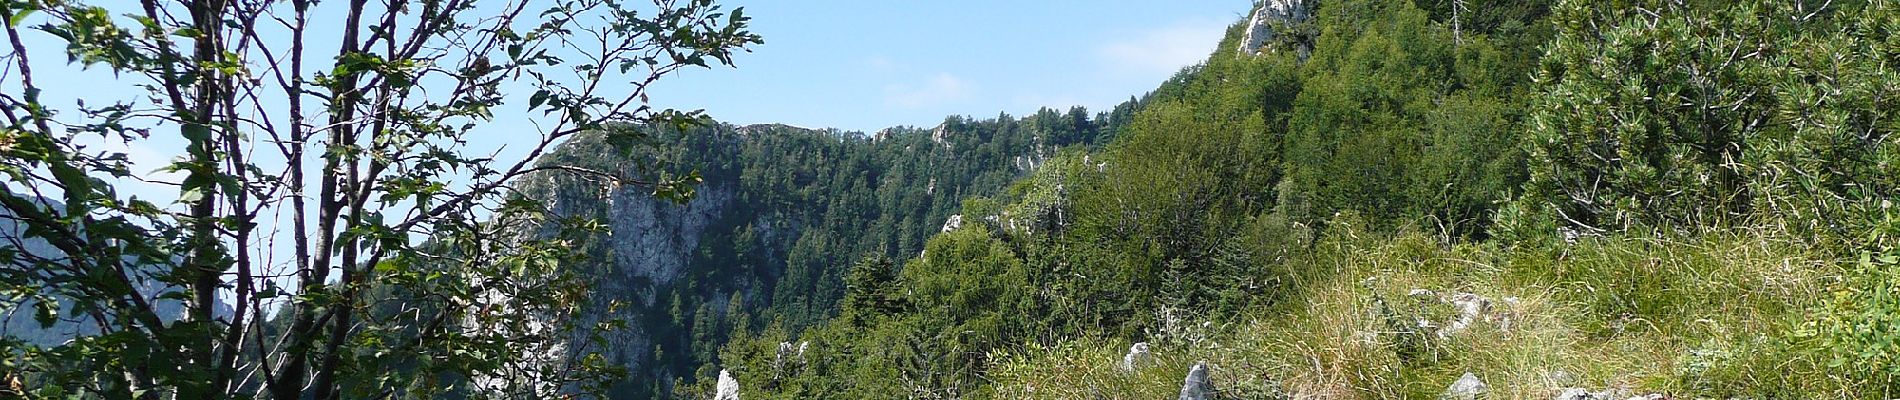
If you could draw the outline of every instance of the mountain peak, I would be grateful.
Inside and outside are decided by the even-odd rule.
[[[1242,41],[1238,50],[1242,55],[1254,55],[1259,53],[1283,33],[1290,33],[1293,27],[1310,21],[1316,0],[1263,0],[1254,10],[1247,23]],[[1302,46],[1298,48],[1303,58],[1310,49]]]

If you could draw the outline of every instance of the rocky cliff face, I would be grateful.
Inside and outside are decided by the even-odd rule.
[[[670,284],[680,277],[704,233],[713,220],[725,214],[736,196],[736,186],[726,182],[702,188],[694,199],[683,205],[655,199],[643,190],[616,189],[607,200],[608,213],[605,219],[611,229],[607,239],[613,254],[613,265],[619,268],[611,277],[613,281],[650,284],[645,288],[627,287],[625,293],[636,293],[642,305],[652,306],[655,300],[650,285]]]
[[[1316,0],[1264,0],[1255,9],[1248,21],[1238,50],[1241,55],[1254,55],[1271,48],[1276,39],[1288,39],[1289,34],[1297,34],[1300,27],[1312,19]],[[1293,48],[1303,58],[1310,51],[1310,47],[1298,46]]]
[[[522,194],[532,199],[544,201],[556,215],[597,218],[609,228],[601,237],[593,238],[591,256],[600,261],[592,264],[589,280],[597,286],[591,304],[582,308],[578,326],[590,326],[598,322],[613,320],[638,321],[655,316],[658,291],[682,277],[709,226],[731,209],[736,195],[736,184],[716,183],[700,187],[692,200],[682,204],[656,198],[643,186],[614,186],[572,175],[549,174],[535,177],[536,181],[523,185]],[[595,348],[609,359],[636,371],[655,356],[653,334],[668,334],[673,332],[651,332],[648,325],[633,323],[622,329],[597,333],[605,338],[606,347],[578,346],[591,332],[575,332],[573,348]],[[607,307],[611,303],[630,307]]]

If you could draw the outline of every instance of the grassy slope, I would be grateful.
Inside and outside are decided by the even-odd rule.
[[[1312,398],[1411,398],[1435,396],[1467,370],[1489,383],[1494,398],[1550,398],[1568,386],[1721,397],[1858,397],[1853,383],[1834,375],[1795,333],[1805,315],[1846,272],[1833,256],[1813,253],[1802,239],[1766,231],[1732,230],[1684,238],[1667,235],[1630,235],[1586,239],[1554,249],[1509,249],[1490,244],[1448,243],[1425,234],[1378,235],[1345,228],[1325,236],[1312,253],[1293,261],[1300,273],[1292,300],[1233,320],[1242,322],[1200,328],[1199,321],[1183,321],[1189,328],[1156,336],[1154,366],[1129,375],[1116,369],[1129,342],[1081,339],[1050,348],[1027,348],[1002,361],[991,374],[1004,398],[1086,398],[1102,392],[1118,398],[1159,398],[1175,392],[1190,365],[1203,359],[1213,366],[1214,383],[1233,398],[1254,398],[1277,392]],[[1406,321],[1448,319],[1455,313],[1448,305],[1407,296],[1421,287],[1441,293],[1468,292],[1492,299],[1497,319],[1445,338],[1416,330]],[[1501,300],[1516,297],[1514,306]]]
[[[1552,398],[1565,388],[1620,389],[1629,394],[1660,393],[1689,398],[1887,398],[1877,384],[1894,380],[1879,367],[1834,360],[1851,346],[1831,345],[1817,326],[1844,324],[1880,337],[1882,317],[1840,320],[1842,298],[1869,294],[1855,289],[1866,271],[1840,245],[1761,224],[1699,232],[1629,232],[1556,244],[1515,244],[1498,240],[1473,242],[1404,228],[1395,234],[1351,216],[1332,218],[1313,246],[1288,251],[1284,269],[1293,275],[1282,299],[1238,314],[1168,319],[1146,333],[1155,358],[1151,367],[1127,373],[1117,368],[1132,341],[1122,336],[1093,336],[1019,347],[998,358],[986,374],[999,398],[1171,398],[1194,363],[1205,360],[1212,368],[1213,385],[1227,398],[1431,398],[1468,371],[1490,384],[1490,398]],[[1417,324],[1422,319],[1442,325],[1458,313],[1450,304],[1409,296],[1414,289],[1428,289],[1443,297],[1467,292],[1491,299],[1496,309],[1472,329],[1442,338]]]

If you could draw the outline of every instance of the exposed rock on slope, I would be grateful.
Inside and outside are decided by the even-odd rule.
[[[1238,52],[1243,55],[1253,55],[1259,53],[1283,33],[1289,33],[1293,27],[1311,21],[1314,0],[1265,0],[1256,7],[1245,28]],[[1310,49],[1302,47],[1297,49],[1302,59]]]
[[[1178,400],[1207,400],[1211,391],[1209,381],[1207,364],[1203,361],[1196,364],[1191,368],[1185,379]]]
[[[716,387],[715,400],[739,400],[739,382],[726,370],[720,370]]]
[[[1131,346],[1128,352],[1124,357],[1120,365],[1120,369],[1125,372],[1133,372],[1148,364],[1151,357],[1149,344],[1145,342],[1138,342]]]
[[[593,244],[613,262],[599,264],[592,280],[595,285],[594,304],[620,303],[650,309],[655,306],[659,288],[674,282],[682,276],[708,226],[732,207],[737,188],[730,184],[713,184],[699,188],[695,197],[683,205],[655,198],[641,187],[627,186],[608,188],[581,178],[567,175],[544,175],[538,184],[524,185],[523,195],[546,201],[555,214],[571,216],[598,216],[609,230]],[[624,329],[600,332],[606,342],[601,354],[625,366],[636,370],[653,357],[654,342],[647,326],[629,323]],[[626,314],[627,310],[587,306],[580,311],[581,326],[617,319],[634,319],[645,316]],[[576,333],[576,342],[587,340],[586,334]]]
[[[1488,388],[1486,384],[1473,373],[1467,372],[1449,386],[1440,399],[1465,400],[1479,399],[1486,392]]]

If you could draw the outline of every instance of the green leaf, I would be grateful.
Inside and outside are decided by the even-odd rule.
[[[17,10],[12,10],[16,13],[7,22],[9,27],[18,27],[26,17],[37,11],[37,7],[34,7],[31,2],[24,3],[25,7]]]
[[[49,163],[49,169],[59,183],[64,187],[69,208],[73,207],[75,203],[84,199],[85,194],[90,193],[90,180],[83,171],[62,160]]]
[[[206,197],[205,191],[201,188],[194,188],[181,191],[176,202],[183,203],[193,203],[201,201]]]
[[[58,316],[58,303],[49,298],[41,298],[34,302],[35,312],[34,319],[40,323],[42,328],[46,328],[50,327],[57,322]]]
[[[544,90],[539,90],[532,94],[529,100],[529,109],[531,110],[540,106],[547,100],[550,94],[547,90],[543,89]]]
[[[374,265],[373,270],[380,274],[391,274],[399,272],[403,269],[401,265],[391,260],[384,260]]]
[[[181,135],[188,140],[195,142],[208,141],[211,136],[211,131],[205,125],[199,124],[185,124],[181,129]]]

